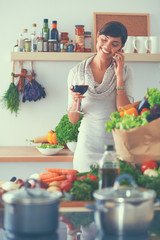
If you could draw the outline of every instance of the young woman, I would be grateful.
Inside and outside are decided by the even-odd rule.
[[[98,163],[104,152],[104,146],[108,144],[114,144],[112,134],[105,131],[105,124],[111,113],[115,111],[121,106],[128,104],[132,101],[132,71],[124,62],[124,56],[121,50],[125,43],[128,35],[126,27],[122,23],[113,21],[105,24],[97,34],[97,42],[96,46],[97,54],[83,61],[70,70],[68,78],[69,95],[68,108],[68,116],[70,121],[74,124],[79,120],[80,113],[74,112],[76,110],[77,100],[79,100],[78,109],[82,109],[84,115],[79,129],[79,133],[76,150],[74,154],[73,167],[80,172],[86,171],[90,170],[90,164]],[[73,92],[73,88],[72,85],[81,85],[85,84],[89,86],[87,92],[83,95],[77,92]]]

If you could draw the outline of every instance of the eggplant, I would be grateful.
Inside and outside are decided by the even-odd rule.
[[[140,115],[140,111],[141,112],[143,108],[149,108],[150,110],[150,106],[148,102],[148,98],[146,96],[144,97],[143,98],[140,102],[137,109],[137,110]]]

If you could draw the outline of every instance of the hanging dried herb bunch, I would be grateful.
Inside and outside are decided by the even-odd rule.
[[[16,86],[15,85],[13,80],[14,78],[14,73],[11,73],[12,79],[12,80],[7,91],[5,92],[3,97],[2,97],[1,101],[6,108],[10,110],[11,113],[15,112],[16,116],[17,116],[19,108],[19,93]]]

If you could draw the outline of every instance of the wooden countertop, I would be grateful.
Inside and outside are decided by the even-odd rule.
[[[73,160],[73,152],[66,148],[62,149],[60,152],[55,155],[49,156],[42,155],[34,146],[0,146],[0,162],[72,162]]]

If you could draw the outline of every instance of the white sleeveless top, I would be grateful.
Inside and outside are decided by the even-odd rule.
[[[107,133],[105,129],[105,124],[109,117],[111,113],[117,110],[116,105],[116,77],[113,64],[111,64],[105,73],[101,84],[99,84],[95,81],[89,64],[94,56],[93,56],[88,59],[83,61],[70,70],[68,78],[68,89],[71,85],[82,84],[84,83],[90,86],[85,94],[84,93],[85,98],[81,102],[81,108],[84,113],[79,130],[77,145],[74,155],[73,168],[81,172],[90,171],[90,165],[94,163],[98,163],[102,156],[104,152],[104,146],[108,144],[114,144],[112,133]],[[123,73],[124,83],[126,93],[132,102],[132,72],[130,68],[125,64]],[[73,100],[71,95],[71,91],[69,89],[68,109],[72,106]]]

